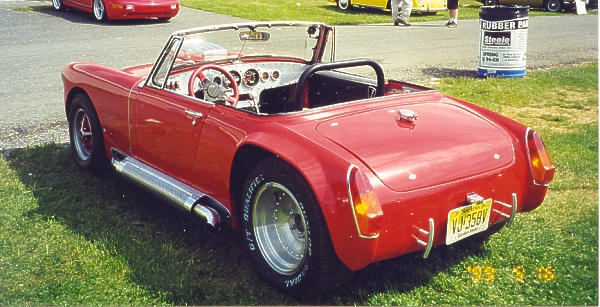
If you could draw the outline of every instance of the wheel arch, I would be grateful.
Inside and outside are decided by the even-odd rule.
[[[230,175],[230,191],[232,200],[231,204],[232,208],[232,215],[235,217],[234,222],[237,226],[237,218],[240,213],[241,206],[238,206],[238,198],[243,188],[246,179],[252,169],[261,161],[269,157],[275,156],[277,155],[255,144],[244,144],[238,148],[233,158]]]
[[[309,185],[317,199],[325,220],[328,231],[338,257],[349,267],[354,270],[360,269],[370,263],[376,247],[376,240],[370,240],[360,239],[356,232],[354,220],[348,199],[347,172],[352,162],[313,142],[298,144],[280,135],[277,139],[277,147],[267,146],[262,144],[273,144],[275,136],[268,133],[259,133],[254,140],[251,136],[246,143],[241,145],[234,156],[230,173],[230,189],[232,220],[232,226],[238,228],[240,212],[243,208],[240,204],[240,195],[246,178],[254,166],[259,162],[268,157],[277,156],[297,170]],[[359,247],[361,252],[357,252],[353,247]]]
[[[90,96],[83,88],[79,87],[74,87],[69,90],[69,91],[66,96],[65,101],[65,113],[67,117],[68,118],[71,107],[74,97],[78,95],[79,94],[81,94],[85,96],[92,102],[92,106],[96,112],[97,114],[97,111],[94,105],[94,103]]]
[[[343,196],[347,197],[345,178],[347,169],[344,165],[350,165],[350,163],[340,158],[324,157],[322,148],[313,143],[308,146],[299,146],[286,138],[277,137],[277,147],[269,147],[261,144],[272,144],[276,136],[266,133],[260,133],[258,138],[247,142],[239,147],[234,156],[230,173],[230,192],[233,198],[232,204],[232,212],[238,213],[238,196],[249,173],[259,162],[269,157],[277,156],[297,170],[304,178],[321,204],[321,208],[330,229],[332,224],[337,224],[336,203],[336,192],[343,188]],[[334,180],[339,183],[336,190],[320,188],[331,184]],[[337,168],[340,171],[332,171]]]

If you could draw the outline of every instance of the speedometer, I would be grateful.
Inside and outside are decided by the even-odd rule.
[[[258,84],[259,80],[259,74],[257,70],[253,69],[250,69],[245,72],[244,71],[242,82],[245,86],[249,87],[253,87]]]

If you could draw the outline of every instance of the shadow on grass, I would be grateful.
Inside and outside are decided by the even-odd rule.
[[[102,175],[93,175],[81,172],[71,160],[69,147],[48,144],[43,146],[13,151],[5,155],[11,169],[15,171],[23,184],[32,191],[39,204],[38,208],[28,213],[30,217],[37,216],[44,220],[53,219],[90,241],[102,246],[114,256],[124,259],[131,271],[131,281],[155,293],[162,293],[167,304],[184,305],[257,305],[340,304],[344,305],[363,304],[374,294],[391,291],[403,293],[425,285],[438,273],[449,270],[468,256],[486,253],[481,242],[471,242],[434,248],[428,259],[423,259],[420,253],[408,255],[374,264],[356,273],[350,283],[320,297],[298,301],[285,296],[269,288],[258,276],[235,230],[226,227],[215,233],[198,220],[169,206],[138,187],[131,184],[112,172]]]

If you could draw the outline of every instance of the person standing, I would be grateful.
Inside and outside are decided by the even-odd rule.
[[[445,25],[450,28],[454,28],[458,26],[458,0],[447,0],[447,6],[449,13],[449,20]]]
[[[412,0],[391,0],[390,4],[392,12],[392,18],[394,21],[394,25],[397,26],[401,25],[406,26],[412,26],[408,22],[412,9]],[[400,17],[398,14],[398,10],[401,3],[402,7]]]

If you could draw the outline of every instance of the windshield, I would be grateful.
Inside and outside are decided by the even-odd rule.
[[[318,48],[321,31],[325,31],[324,25],[307,23],[271,24],[263,24],[235,25],[228,25],[215,28],[201,28],[175,33],[183,38],[183,43],[174,64],[174,68],[205,62],[213,62],[226,60],[231,61],[251,57],[265,57],[270,56],[294,58],[308,62],[313,60],[314,52]]]

